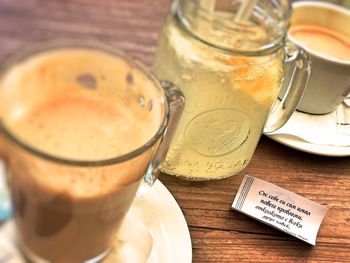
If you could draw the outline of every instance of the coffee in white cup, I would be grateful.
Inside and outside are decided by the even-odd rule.
[[[312,65],[312,72],[309,82],[302,99],[296,109],[307,113],[318,114],[326,114],[334,111],[350,91],[350,10],[333,4],[316,1],[304,1],[293,4],[293,13],[290,30],[288,36],[290,40],[307,51],[311,59]]]

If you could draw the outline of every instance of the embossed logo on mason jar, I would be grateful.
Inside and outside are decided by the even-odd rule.
[[[212,157],[225,155],[233,151],[243,144],[248,137],[250,129],[249,128],[250,123],[249,118],[245,113],[232,109],[216,109],[201,113],[192,119],[187,125],[185,131],[185,139],[194,151],[202,155]]]

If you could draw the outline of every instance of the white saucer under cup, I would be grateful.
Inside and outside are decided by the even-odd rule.
[[[305,152],[318,155],[338,157],[346,156],[350,156],[350,125],[344,125],[340,128],[339,111],[344,115],[350,116],[350,108],[344,104],[341,104],[335,112],[323,115],[315,115],[299,112],[295,112],[287,123],[280,129],[273,133],[264,135],[282,144],[295,149]]]

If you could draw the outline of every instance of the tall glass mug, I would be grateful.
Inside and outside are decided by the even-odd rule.
[[[172,8],[163,27],[159,40],[153,70],[158,77],[171,80],[182,90],[186,98],[186,106],[165,161],[161,168],[164,172],[192,180],[206,180],[223,178],[236,174],[248,165],[262,132],[271,132],[279,128],[289,119],[301,97],[310,72],[310,65],[306,55],[302,50],[284,42],[291,11],[288,0],[274,1],[263,0],[257,1],[245,1],[179,0],[173,2]],[[245,18],[236,14],[241,12],[243,2],[256,2],[249,16]],[[284,81],[284,65],[292,65],[292,77]],[[276,101],[282,84],[286,85],[288,92],[281,99]]]
[[[163,86],[141,65],[130,59],[114,48],[97,43],[70,41],[57,41],[50,43],[42,44],[19,53],[7,60],[1,65],[0,76],[1,157],[5,160],[9,185],[14,209],[14,216],[20,249],[33,262],[75,263],[88,261],[97,262],[107,254],[117,236],[118,230],[128,210],[143,177],[151,184],[156,178],[159,165],[167,149],[174,128],[181,113],[184,101],[182,94],[168,82],[162,82]]]

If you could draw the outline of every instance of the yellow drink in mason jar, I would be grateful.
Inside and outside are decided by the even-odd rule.
[[[178,22],[173,16],[169,16],[164,26],[159,39],[153,70],[158,78],[172,81],[182,90],[186,98],[186,106],[165,161],[162,167],[164,172],[192,180],[204,180],[224,178],[236,174],[248,165],[260,137],[269,112],[278,94],[283,76],[283,52],[275,52],[269,55],[259,56],[240,56],[221,51],[194,37],[181,27]],[[228,39],[218,35],[218,40],[227,43],[232,40],[232,45],[242,45],[236,40],[241,38],[237,34]],[[239,46],[240,50],[245,47]]]

